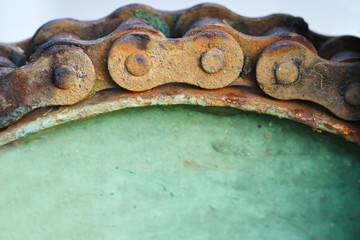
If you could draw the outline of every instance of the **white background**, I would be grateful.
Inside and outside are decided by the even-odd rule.
[[[55,19],[68,17],[83,20],[93,20],[104,17],[108,15],[119,7],[132,3],[142,3],[161,10],[178,10],[190,7],[204,1],[186,0],[166,0],[132,1],[88,0],[84,1],[68,0],[55,1],[45,0],[0,0],[0,42],[14,42],[26,39],[32,36],[39,27],[46,22]],[[252,17],[258,17],[274,13],[286,13],[303,17],[313,31],[327,35],[353,35],[360,36],[360,0],[330,0],[324,1],[308,0],[304,1],[284,0],[269,0],[265,1],[255,0],[243,0],[239,1],[229,0],[218,0],[213,2],[223,5],[240,15]]]

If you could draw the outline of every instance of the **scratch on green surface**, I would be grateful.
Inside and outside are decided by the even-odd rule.
[[[142,10],[134,10],[136,11],[132,11],[131,14],[134,18],[138,18],[146,20],[146,24],[147,24],[161,31],[166,37],[170,37],[170,33],[169,29],[167,25],[160,17],[155,15],[152,13]]]
[[[170,197],[174,197],[175,196],[174,193],[168,191],[165,185],[163,185],[163,191],[168,192]]]

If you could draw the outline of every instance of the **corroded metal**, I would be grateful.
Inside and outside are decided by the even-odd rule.
[[[1,103],[0,118],[0,128],[6,127],[27,113],[34,109],[41,107],[59,105],[71,105],[81,100],[88,95],[94,84],[95,80],[95,74],[93,66],[90,60],[87,56],[81,49],[65,47],[60,49],[54,47],[49,49],[37,60],[1,78],[0,105]],[[71,76],[68,73],[65,77],[65,72],[61,71],[62,76],[57,76],[57,70],[67,67],[73,69]],[[66,86],[73,86],[67,88]]]
[[[71,106],[56,108],[44,108],[34,111],[6,129],[0,131],[0,146],[25,136],[31,133],[37,132],[47,128],[75,120],[93,116],[126,108],[151,106],[160,105],[198,105],[203,107],[207,107],[211,106],[236,108],[245,111],[253,111],[263,114],[267,114],[287,119],[291,119],[307,125],[320,132],[324,131],[339,135],[345,138],[346,140],[360,144],[360,125],[356,123],[344,121],[330,115],[326,111],[317,109],[309,105],[294,101],[281,101],[270,98],[256,91],[250,91],[245,87],[230,87],[214,90],[199,89],[195,87],[180,85],[165,85],[151,90],[140,92],[134,92],[118,89],[106,90],[98,93],[86,100]]]
[[[264,92],[273,97],[280,99],[299,99],[312,101],[320,104],[334,113],[341,118],[351,120],[360,120],[360,105],[352,104],[347,101],[344,97],[347,88],[353,84],[360,83],[360,68],[358,63],[354,63],[334,62],[323,59],[314,54],[300,44],[287,41],[282,41],[269,46],[260,56],[257,64],[256,75],[257,80]],[[290,60],[294,65],[287,65],[288,81],[293,80],[284,84],[284,82],[277,78],[279,69],[278,67],[275,75],[273,69],[284,64],[288,64]],[[360,96],[351,94],[351,99],[355,98],[360,102]],[[356,104],[356,99],[351,102]]]
[[[87,116],[107,111],[107,104],[121,106],[116,109],[132,106],[115,102],[123,100],[121,93],[130,100],[148,94],[147,99],[151,99],[153,105],[156,99],[166,97],[169,104],[175,104],[180,95],[179,91],[184,91],[196,101],[183,101],[184,104],[197,104],[204,96],[209,106],[228,106],[270,114],[281,115],[309,125],[316,129],[321,129],[342,135],[351,141],[359,142],[360,101],[359,97],[360,71],[360,38],[350,36],[334,37],[323,36],[310,31],[305,21],[300,18],[281,14],[268,16],[261,18],[247,18],[240,16],[221,6],[210,4],[202,4],[186,10],[174,12],[159,11],[143,5],[130,5],[119,9],[107,17],[96,21],[84,22],[68,19],[55,20],[43,25],[31,39],[16,44],[0,44],[0,128],[7,127],[1,134],[2,143],[18,138],[8,135],[21,136],[18,131],[29,132],[29,123],[22,119],[14,123],[25,114],[40,107],[70,105],[82,101],[74,106],[61,107],[61,112],[65,109],[80,111],[86,109]],[[176,85],[169,87],[157,87],[169,83],[187,83],[204,89],[202,90]],[[290,101],[289,100],[306,100],[319,104],[328,109],[331,113],[314,103],[310,108],[307,103]],[[223,99],[233,99],[232,95],[238,97],[240,102],[223,104]],[[52,109],[47,116],[58,119],[59,110]],[[33,120],[35,124],[41,121],[41,126],[46,126],[44,117],[39,120]],[[343,119],[355,122],[351,123],[334,118],[331,114]],[[96,110],[86,104],[94,104],[101,109]],[[118,91],[100,92],[107,89],[119,89]],[[66,115],[66,119],[79,119],[74,114],[73,118]],[[43,110],[28,114],[33,117]],[[247,86],[246,90],[231,86]],[[244,99],[244,95],[248,97],[245,104],[239,99]],[[141,101],[137,106],[148,104]],[[259,104],[256,96],[264,102]],[[287,101],[274,100],[269,97],[280,99]],[[270,103],[272,106],[263,111]],[[98,96],[107,96],[110,100]],[[315,114],[306,114],[305,110]],[[125,91],[120,89],[126,89],[134,92]],[[60,121],[54,121],[55,126]]]
[[[232,82],[240,75],[243,64],[243,56],[242,51],[237,41],[228,34],[220,31],[205,31],[188,37],[182,38],[176,40],[152,37],[151,35],[135,33],[126,35],[118,39],[113,45],[109,53],[108,60],[108,64],[109,72],[112,78],[120,87],[134,91],[140,91],[147,90],[160,85],[173,82],[182,82],[208,89],[214,89],[227,86]],[[199,59],[203,59],[207,52],[213,49],[220,49],[224,63],[220,71],[209,73],[200,66]],[[152,67],[145,73],[140,76],[129,70],[129,66],[135,65],[144,70],[150,68],[142,66],[151,61]],[[132,58],[133,54],[143,54],[147,58],[139,58],[130,65],[128,59]],[[208,66],[204,68],[210,70],[211,60],[203,61]]]

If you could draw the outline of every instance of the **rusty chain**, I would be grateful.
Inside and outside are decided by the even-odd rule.
[[[259,94],[264,94],[277,99],[286,100],[292,99],[309,101],[321,105],[341,119],[352,121],[360,121],[360,39],[352,36],[334,37],[322,36],[309,30],[307,24],[300,18],[281,14],[258,18],[247,18],[240,16],[221,6],[210,4],[203,4],[183,11],[173,12],[158,11],[143,5],[130,5],[119,9],[107,17],[98,21],[84,22],[66,19],[52,21],[42,26],[30,40],[13,44],[0,44],[0,128],[7,127],[27,113],[37,108],[49,106],[71,105],[89,98],[97,92],[106,89],[121,88],[136,92],[147,90],[169,83],[185,83],[205,89],[217,89],[229,86],[246,86],[260,90]]]

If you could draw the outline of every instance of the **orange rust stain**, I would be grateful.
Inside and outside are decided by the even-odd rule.
[[[183,162],[185,166],[188,166],[193,165],[193,162],[186,160],[183,161]]]
[[[317,132],[322,133],[323,131],[323,130],[315,128],[312,128],[312,130]]]
[[[331,128],[336,130],[338,132],[345,136],[354,136],[355,134],[355,130],[349,128],[341,124],[332,124],[324,123],[324,125]]]
[[[193,161],[184,160],[183,163],[184,166],[188,168],[195,169],[199,169],[204,168],[204,167]]]
[[[227,103],[234,104],[238,105],[239,106],[245,105],[248,101],[246,98],[237,96],[233,94],[227,94],[227,95],[224,99]]]

